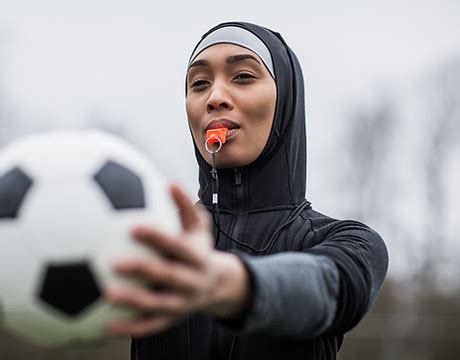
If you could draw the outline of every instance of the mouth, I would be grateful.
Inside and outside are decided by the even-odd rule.
[[[215,119],[209,122],[207,126],[206,127],[205,131],[214,129],[221,128],[226,128],[228,129],[227,138],[228,139],[232,137],[237,133],[240,128],[238,124],[233,121],[228,119],[223,118],[221,119]]]

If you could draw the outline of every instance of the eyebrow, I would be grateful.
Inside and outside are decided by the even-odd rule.
[[[260,65],[261,65],[260,61],[257,58],[250,54],[241,54],[237,55],[233,55],[226,58],[225,62],[228,64],[233,64],[239,61],[248,60],[246,59],[252,60],[256,62]],[[208,61],[203,59],[199,59],[191,63],[188,69],[189,71],[192,67],[209,66],[209,62]]]
[[[236,55],[230,56],[226,59],[226,63],[231,64],[235,63],[236,62],[248,59],[252,60],[256,62],[260,65],[262,64],[252,55],[250,54],[239,54],[241,55]]]
[[[209,64],[210,63],[206,60],[198,60],[194,61],[194,62],[190,64],[189,69],[193,67],[202,66],[208,66]]]

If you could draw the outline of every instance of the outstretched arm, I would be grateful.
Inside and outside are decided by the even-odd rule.
[[[305,248],[303,252],[285,252],[265,257],[242,256],[250,273],[254,288],[253,302],[245,318],[239,323],[229,323],[229,325],[244,331],[263,333],[278,336],[286,336],[302,338],[328,334],[342,334],[354,327],[365,314],[374,301],[385,277],[388,265],[388,256],[386,248],[379,235],[364,224],[354,221],[340,221],[331,219],[329,226],[313,231],[316,235],[318,245]]]

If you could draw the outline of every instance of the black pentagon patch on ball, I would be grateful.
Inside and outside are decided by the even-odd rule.
[[[93,275],[90,266],[86,261],[77,263],[56,265],[47,265],[42,283],[39,292],[39,298],[50,306],[71,317],[77,316],[101,297],[101,291]]]
[[[15,167],[4,174],[5,175],[0,176],[0,218],[16,218],[25,197],[33,182],[19,167]]]
[[[145,208],[144,188],[141,179],[136,174],[126,167],[113,161],[108,161],[94,176],[94,178],[104,192],[114,208],[119,210],[122,209]]]

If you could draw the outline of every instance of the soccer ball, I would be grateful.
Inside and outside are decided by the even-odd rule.
[[[115,284],[138,286],[142,285],[114,273],[112,266],[116,259],[134,257],[159,256],[131,239],[130,231],[135,224],[150,225],[173,235],[180,229],[177,211],[169,194],[167,183],[150,162],[129,145],[114,137],[95,130],[62,131],[24,137],[0,151],[0,325],[8,331],[36,344],[47,346],[65,346],[97,341],[105,337],[105,326],[109,320],[135,316],[133,312],[110,305],[103,297],[104,289]]]

